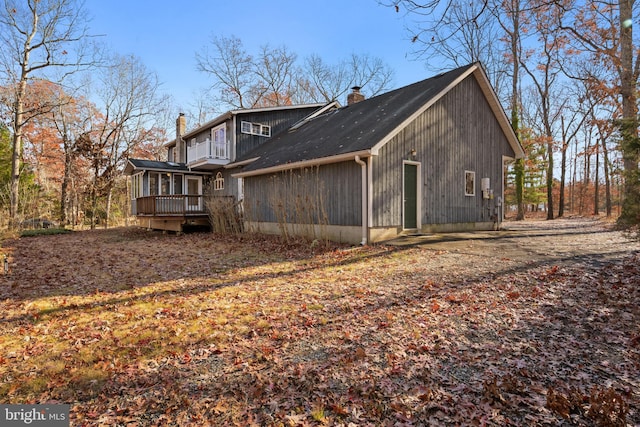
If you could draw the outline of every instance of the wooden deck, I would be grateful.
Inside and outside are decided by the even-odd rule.
[[[202,195],[161,195],[157,196],[148,196],[135,199],[135,205],[132,210],[134,215],[141,216],[150,216],[161,217],[172,216],[177,217],[206,216],[207,214],[205,207],[204,199]]]
[[[209,218],[205,206],[205,202],[202,195],[160,195],[142,197],[132,200],[132,214],[137,216],[138,225],[144,228],[168,231],[182,232],[186,226],[209,226]]]

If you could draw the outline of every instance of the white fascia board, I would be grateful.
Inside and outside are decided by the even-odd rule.
[[[363,151],[354,152],[331,156],[284,164],[270,167],[247,172],[239,172],[231,175],[233,177],[242,178],[246,177],[262,175],[280,172],[285,170],[298,169],[306,167],[316,166],[335,163],[352,160],[357,156],[364,158],[373,156],[370,150],[361,150]]]
[[[415,111],[414,113],[401,123],[376,144],[372,148],[372,154],[377,155],[379,150],[419,116],[427,110],[469,75],[475,71],[478,67],[478,64],[471,67],[464,73],[442,90],[441,92],[434,96],[420,108]]]

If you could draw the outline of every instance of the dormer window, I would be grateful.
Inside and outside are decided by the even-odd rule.
[[[245,121],[241,121],[241,133],[269,137],[271,136],[271,130],[270,126],[258,123],[254,123]]]

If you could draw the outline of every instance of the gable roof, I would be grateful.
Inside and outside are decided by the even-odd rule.
[[[239,177],[263,174],[293,168],[347,160],[356,156],[365,157],[376,155],[379,149],[388,142],[410,122],[425,111],[469,75],[474,75],[517,157],[523,156],[524,152],[480,64],[474,63],[348,106],[333,110],[309,120],[306,124],[274,136],[267,142],[226,167],[244,166],[243,170],[233,175]]]

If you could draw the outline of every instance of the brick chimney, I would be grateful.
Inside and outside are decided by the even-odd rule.
[[[184,113],[180,113],[176,121],[176,139],[175,137],[176,145],[175,150],[177,163],[186,163],[186,146],[185,142],[182,138],[186,131],[186,118]]]
[[[357,103],[362,101],[366,98],[365,97],[360,91],[361,87],[359,86],[354,86],[353,88],[352,86],[352,91],[347,97],[347,105],[349,105]]]

